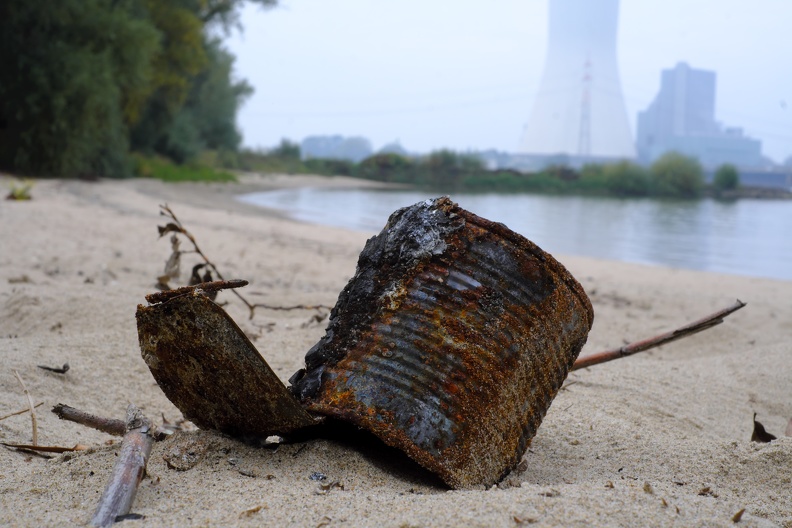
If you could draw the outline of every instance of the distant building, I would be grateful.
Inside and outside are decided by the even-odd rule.
[[[740,128],[724,128],[715,118],[716,72],[694,69],[682,61],[672,69],[662,70],[660,91],[648,108],[638,114],[637,129],[637,148],[639,159],[648,164],[670,150],[698,158],[706,168],[728,163],[743,167],[756,167],[762,165],[761,142],[745,136]]]
[[[574,162],[594,159],[635,158],[635,149],[622,92],[617,63],[617,37],[619,0],[549,0],[549,25],[547,53],[540,88],[518,149],[519,154],[524,155],[529,165],[542,165],[559,156]]]
[[[339,135],[332,135],[330,136],[310,136],[305,138],[301,143],[300,148],[303,159],[317,158],[328,159],[338,159],[358,162],[370,156],[373,152],[371,144],[368,139],[361,137],[346,137]]]

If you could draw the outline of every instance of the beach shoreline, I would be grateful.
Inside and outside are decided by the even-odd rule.
[[[528,466],[489,490],[449,491],[394,451],[350,440],[322,439],[267,450],[205,431],[184,432],[156,445],[133,509],[146,519],[126,523],[157,526],[246,525],[320,526],[398,526],[639,525],[730,526],[735,513],[745,507],[741,526],[792,526],[788,468],[792,466],[792,438],[782,436],[792,413],[792,282],[709,273],[556,255],[586,289],[595,309],[595,322],[583,355],[678,327],[741,299],[749,305],[714,329],[645,354],[572,373],[550,410],[525,457]],[[34,400],[45,402],[36,412],[41,445],[89,445],[91,450],[45,459],[7,449],[0,450],[1,524],[21,526],[82,525],[92,514],[121,444],[105,434],[59,420],[48,410],[59,402],[102,415],[122,418],[128,403],[134,403],[155,421],[179,419],[181,413],[166,399],[140,357],[134,319],[135,306],[151,291],[171,251],[167,237],[158,240],[159,205],[167,203],[226,277],[252,281],[242,292],[255,302],[330,306],[355,270],[356,257],[371,234],[296,222],[281,213],[238,202],[237,194],[295,186],[363,186],[379,184],[348,178],[243,175],[238,184],[167,184],[154,180],[99,181],[37,180],[29,202],[2,202],[0,211],[0,346],[5,368],[0,369],[0,416],[28,405],[13,371],[23,378]],[[327,310],[259,311],[249,320],[246,307],[224,292],[227,309],[283,381],[302,366],[304,354],[324,332]],[[0,421],[0,442],[25,443],[31,440],[31,416],[23,414]],[[164,458],[178,448],[198,451],[199,462],[186,472],[170,469]],[[753,413],[778,440],[768,444],[750,442]],[[309,477],[316,471],[344,484],[322,495]],[[37,365],[61,366],[66,361],[72,366],[65,375],[40,370]],[[181,271],[187,276],[195,255],[185,255]]]

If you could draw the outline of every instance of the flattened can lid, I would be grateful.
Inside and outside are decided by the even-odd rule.
[[[519,462],[587,338],[593,319],[593,309],[582,287],[560,263],[531,242],[500,224],[479,218],[445,197],[416,204],[393,213],[382,232],[368,241],[359,259],[356,273],[340,295],[324,337],[306,354],[306,369],[292,378],[292,391],[310,411],[348,421],[375,434],[387,444],[400,449],[455,488],[494,484]]]

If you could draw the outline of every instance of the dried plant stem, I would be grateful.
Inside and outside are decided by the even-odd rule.
[[[32,398],[24,382],[19,374],[15,369],[13,371],[23,390],[27,398],[29,406],[29,410],[31,414],[32,428],[32,445],[38,445],[38,436],[37,419],[35,411],[35,406],[33,402]]]
[[[154,439],[152,435],[152,424],[135,405],[129,405],[127,410],[126,429],[120,452],[109,481],[101,497],[97,508],[90,522],[92,526],[104,527],[112,525],[118,516],[125,515],[130,511],[140,482],[144,475],[148,459],[152,449]]]
[[[198,286],[206,291],[206,285],[209,284],[221,283],[230,284],[238,281],[228,280],[225,279],[215,265],[202,251],[198,245],[195,238],[183,225],[169,206],[160,204],[161,214],[171,219],[173,223],[160,229],[160,236],[164,236],[167,232],[177,232],[185,236],[191,243],[194,249],[194,253],[198,254],[204,261],[215,273],[219,280],[212,283],[203,283]],[[287,307],[251,303],[237,291],[233,289],[233,293],[245,304],[249,310],[249,319],[253,319],[256,308],[285,311],[303,309],[319,309],[323,308],[330,309],[330,306],[320,305],[298,305]],[[147,297],[148,302],[161,302],[179,294],[171,294],[169,290],[158,294],[153,294]],[[162,295],[173,295],[160,301],[152,301],[148,298]],[[247,281],[245,284],[235,285],[227,285],[212,291],[221,289],[234,288],[246,285]],[[172,291],[179,291],[184,288],[180,288]]]
[[[30,411],[30,407],[24,409],[10,413],[6,414],[7,415],[0,416],[0,421],[4,420],[10,417],[22,414]],[[45,402],[39,402],[34,405],[34,409],[40,406]]]
[[[672,331],[639,341],[628,344],[618,348],[588,355],[577,359],[570,370],[577,370],[635,354],[694,334],[722,323],[725,317],[745,306],[744,302],[737,300],[733,305]]]
[[[170,218],[178,229],[176,229],[192,243],[194,250],[215,273],[220,280],[225,280],[225,279],[215,265],[202,251],[198,245],[194,236],[182,226],[183,225],[169,206],[166,204],[161,206],[160,204],[161,214]],[[248,307],[250,313],[249,318],[252,319],[254,314],[255,306],[246,300],[241,294],[234,290],[231,291]]]
[[[100,417],[74,408],[64,404],[58,403],[52,410],[60,419],[70,421],[99,430],[106,433],[117,436],[123,436],[127,431],[127,424],[122,420]]]

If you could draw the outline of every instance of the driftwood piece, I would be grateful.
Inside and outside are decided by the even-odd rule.
[[[152,304],[162,303],[182,295],[193,294],[200,292],[207,294],[217,292],[222,290],[239,288],[248,285],[248,281],[236,279],[230,280],[221,280],[201,283],[153,293],[145,296],[146,300]]]
[[[651,349],[694,334],[722,323],[725,317],[747,305],[738,299],[733,305],[672,331],[668,332],[646,339],[628,344],[621,347],[585,356],[577,359],[570,370],[577,370],[628,356]]]
[[[106,433],[116,436],[123,436],[127,431],[127,423],[122,420],[100,417],[74,408],[64,404],[58,403],[52,410],[60,419],[70,421],[93,428]]]
[[[144,475],[148,459],[153,446],[154,438],[152,434],[153,427],[151,423],[136,406],[130,404],[127,410],[126,429],[120,452],[109,481],[100,499],[99,504],[89,524],[98,527],[110,526],[115,522],[117,517],[128,514],[132,505],[140,482]]]

